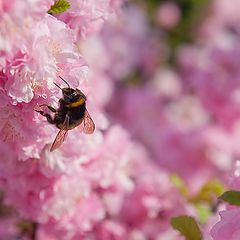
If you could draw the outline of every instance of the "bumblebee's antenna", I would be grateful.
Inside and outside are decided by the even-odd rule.
[[[59,85],[54,82],[53,82],[56,86],[62,90],[62,89]]]
[[[62,80],[63,81],[66,83],[69,88],[70,88],[70,86],[68,82],[60,76],[59,76]]]

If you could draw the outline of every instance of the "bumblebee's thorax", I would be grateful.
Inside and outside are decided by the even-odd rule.
[[[80,106],[85,103],[86,99],[86,96],[78,89],[68,88],[64,88],[62,89],[63,95],[63,99],[67,108],[75,108]]]

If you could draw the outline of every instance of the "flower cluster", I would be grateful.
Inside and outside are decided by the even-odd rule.
[[[219,218],[217,210],[225,207],[221,205],[218,209],[217,197],[222,193],[208,184],[217,179],[224,185],[229,187],[228,180],[234,163],[239,157],[239,91],[240,87],[238,54],[239,50],[239,21],[235,13],[236,9],[224,1],[213,1],[207,7],[209,12],[215,12],[200,21],[195,44],[187,44],[179,43],[179,48],[172,50],[168,41],[182,23],[179,14],[180,9],[184,15],[183,8],[172,2],[170,7],[177,19],[172,26],[165,26],[160,21],[162,12],[168,4],[162,3],[156,13],[156,23],[165,28],[169,38],[163,35],[158,36],[149,23],[147,16],[141,8],[130,6],[125,11],[121,19],[107,24],[98,36],[91,37],[89,42],[83,41],[82,45],[85,49],[85,54],[94,69],[93,75],[100,75],[107,79],[115,80],[112,96],[106,108],[109,118],[116,123],[120,123],[130,132],[134,139],[146,146],[154,161],[158,166],[169,174],[177,174],[185,183],[189,192],[187,196],[188,206],[194,206],[195,210],[202,204],[209,207],[210,211],[216,208],[201,227],[205,239],[239,239],[237,220],[237,210],[229,210],[220,213],[221,221],[210,231]],[[102,62],[97,62],[92,50],[94,46],[104,57]],[[175,57],[175,64],[171,66],[171,57]],[[169,239],[175,239],[175,237],[168,233]],[[112,83],[109,83],[107,89],[112,88]],[[201,221],[201,213],[197,218]],[[141,23],[142,30],[138,31]],[[158,45],[154,45],[158,39]]]
[[[182,2],[174,1],[74,0],[37,0],[15,1],[0,0],[0,201],[0,239],[49,240],[123,240],[127,239],[134,240],[183,240],[186,232],[181,224],[177,228],[183,236],[174,230],[173,218],[182,215],[192,215],[196,220],[204,240],[240,239],[239,208],[221,203],[217,199],[226,187],[239,191],[239,164],[240,116],[239,26],[240,20],[237,13],[240,0],[234,0],[235,5],[227,0],[197,1]],[[86,106],[96,126],[95,133],[85,136],[78,127],[70,131],[63,145],[53,152],[49,151],[58,129],[35,110],[49,111],[46,104],[57,108],[62,94],[57,85],[61,87],[67,85],[59,77],[65,78],[71,87],[80,89],[87,97]],[[48,11],[62,4],[70,7],[59,12]]]

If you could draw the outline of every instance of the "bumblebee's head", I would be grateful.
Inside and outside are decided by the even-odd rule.
[[[62,88],[62,92],[64,101],[68,103],[71,103],[76,101],[79,100],[80,97],[84,97],[82,98],[86,99],[85,95],[79,90],[78,89],[68,88]]]

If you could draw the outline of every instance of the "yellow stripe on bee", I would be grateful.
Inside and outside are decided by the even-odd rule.
[[[77,107],[81,105],[85,102],[85,99],[84,98],[80,98],[79,100],[73,103],[66,105],[68,108],[73,108]]]

